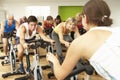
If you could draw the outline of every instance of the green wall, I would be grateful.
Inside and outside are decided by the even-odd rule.
[[[59,8],[58,12],[61,17],[62,21],[64,21],[68,18],[71,17],[75,17],[76,14],[80,12],[81,13],[82,12],[82,8],[84,7],[80,6],[59,6]]]

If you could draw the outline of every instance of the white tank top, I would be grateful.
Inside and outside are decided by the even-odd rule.
[[[29,23],[23,23],[17,31],[16,36],[19,37],[20,37],[20,28],[24,26],[26,30],[25,37],[25,39],[32,39],[36,34],[36,29],[33,31],[31,36],[29,35],[28,24]],[[36,28],[37,28],[37,27],[36,26]]]
[[[91,64],[99,74],[105,78],[105,79],[110,80],[119,80],[120,78],[120,68],[118,68],[120,65],[120,37],[119,39],[120,33],[120,28],[118,27],[113,28],[103,27],[98,27],[90,29],[90,31],[95,30],[107,30],[112,32],[112,34],[104,43],[95,53],[90,59],[91,60],[89,60]]]

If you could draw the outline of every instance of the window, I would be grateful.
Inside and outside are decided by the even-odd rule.
[[[47,16],[50,15],[50,7],[48,6],[27,6],[25,10],[26,10],[26,13],[25,13],[27,17],[31,15],[33,15],[37,17],[38,19],[38,21],[42,21],[42,20],[46,19]]]
[[[0,23],[3,19],[4,21],[6,17],[6,11],[4,10],[0,10]]]

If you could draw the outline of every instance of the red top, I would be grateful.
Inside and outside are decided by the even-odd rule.
[[[50,28],[54,26],[54,23],[49,23],[46,21],[44,21],[44,27],[46,28]]]
[[[78,23],[77,25],[78,29],[82,28],[83,27],[82,23]]]

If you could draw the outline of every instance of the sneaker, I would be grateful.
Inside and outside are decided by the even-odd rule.
[[[4,56],[6,57],[3,59],[8,60],[9,59],[8,56]]]
[[[18,70],[20,73],[25,74],[25,71],[22,63],[21,62],[20,67]]]
[[[9,63],[9,59],[8,56],[5,56],[4,61],[5,64]]]

